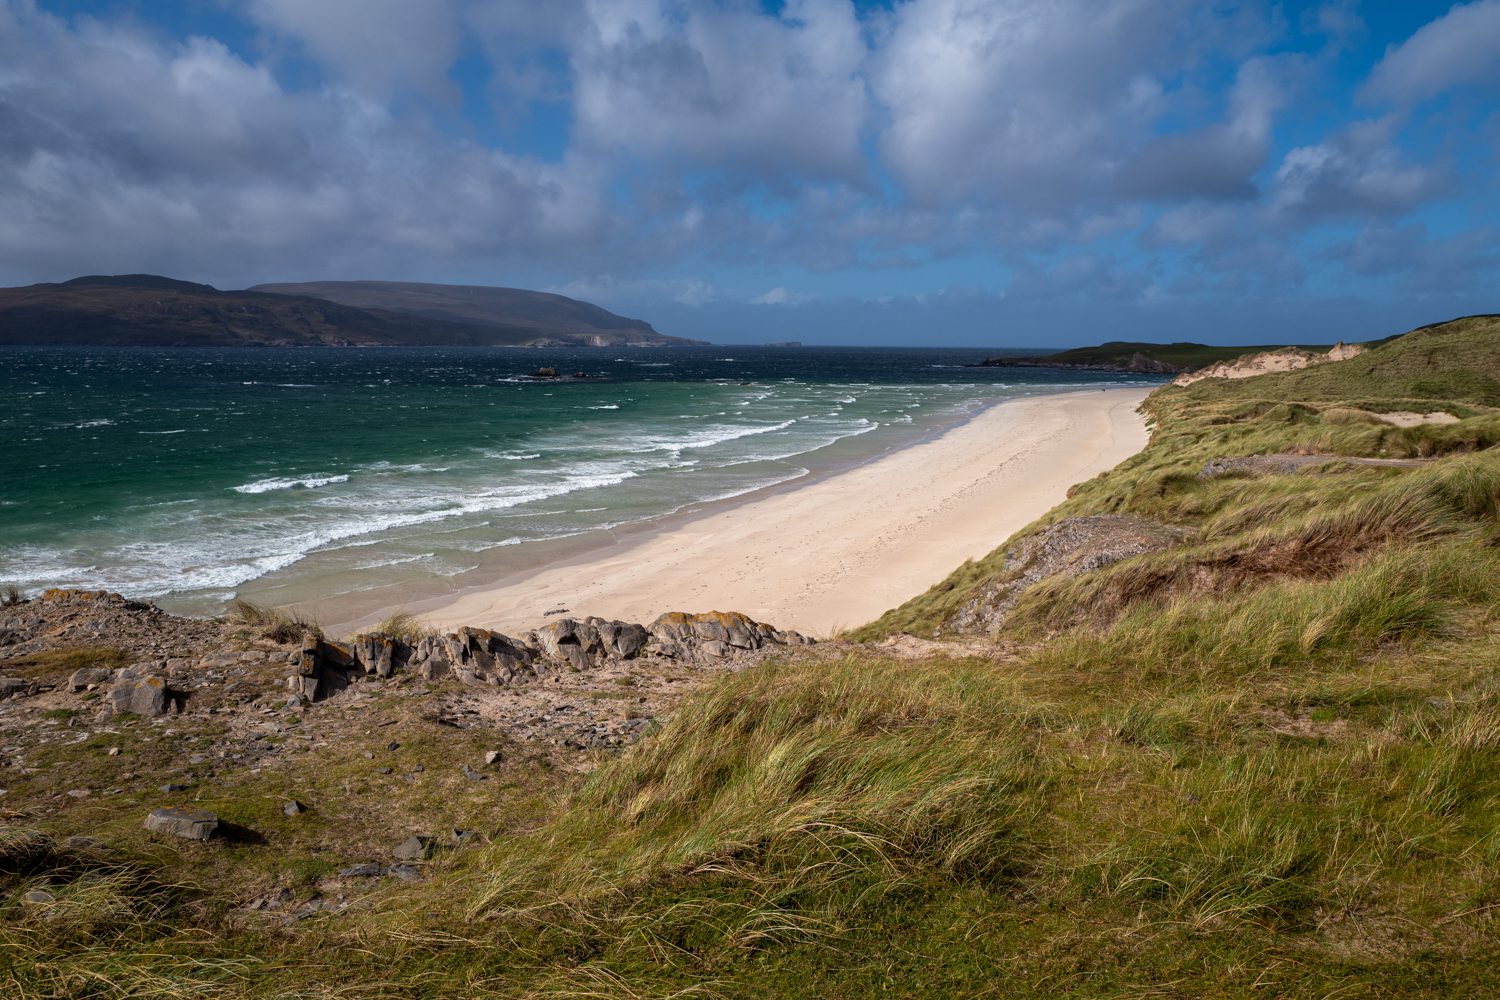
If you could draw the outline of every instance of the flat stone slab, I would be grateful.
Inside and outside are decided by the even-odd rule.
[[[145,818],[145,828],[156,833],[167,834],[191,840],[208,841],[219,827],[219,818],[209,811],[186,807],[164,807],[155,809]]]

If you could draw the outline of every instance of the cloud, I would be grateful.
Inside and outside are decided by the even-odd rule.
[[[446,74],[461,50],[458,7],[449,0],[423,0],[422,4],[400,0],[246,0],[246,11],[251,18],[268,31],[303,47],[333,76],[367,96],[385,101],[404,88],[414,89],[434,98],[452,100],[457,92]]]
[[[1388,49],[1384,57],[1371,73],[1361,94],[1368,99],[1406,105],[1426,100],[1455,87],[1500,80],[1500,0],[1478,0],[1473,3],[1455,6],[1444,15],[1426,24],[1404,42]]]
[[[43,278],[87,272],[152,269],[231,282],[261,277],[414,273],[414,259],[431,267],[475,269],[489,262],[538,262],[609,244],[616,222],[606,197],[607,177],[595,166],[575,158],[553,165],[439,135],[419,120],[395,118],[384,105],[336,87],[295,93],[282,87],[266,66],[248,62],[217,41],[199,38],[170,43],[132,27],[82,18],[70,23],[22,5],[0,6],[0,124],[8,169],[0,174],[0,262],[19,277]]]
[[[817,297],[810,294],[789,291],[784,287],[778,286],[748,300],[754,305],[771,306],[800,305],[812,302]]]
[[[1179,130],[1179,134],[1156,138],[1157,125],[1171,112],[1193,114],[1194,91],[1181,81],[1192,78],[1203,50],[1222,43],[1228,24],[1214,21],[1201,7],[1174,0],[915,0],[896,8],[873,64],[871,82],[890,119],[878,138],[883,158],[910,196],[923,205],[949,205],[972,200],[998,202],[1022,216],[1065,215],[1081,203],[1118,201],[1122,197],[1244,197],[1253,192],[1248,179],[1265,157],[1272,113],[1282,99],[1262,64],[1252,62],[1242,67],[1225,121]]]
[[[586,33],[573,47],[573,109],[578,140],[586,147],[621,153],[650,164],[668,162],[702,168],[729,170],[772,181],[791,175],[858,181],[865,171],[859,136],[867,114],[866,90],[860,71],[867,52],[853,7],[833,0],[789,0],[779,17],[768,17],[747,7],[636,2],[593,5]]]
[[[1312,221],[1343,216],[1389,216],[1406,212],[1443,191],[1447,177],[1437,167],[1405,163],[1392,142],[1393,119],[1357,123],[1320,143],[1293,148],[1287,153],[1276,171],[1270,205],[1272,214],[1292,221]]]

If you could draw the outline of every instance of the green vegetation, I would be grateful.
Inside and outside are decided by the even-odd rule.
[[[679,709],[659,732],[584,777],[491,791],[486,808],[510,820],[488,848],[442,861],[425,884],[382,889],[366,905],[280,933],[235,917],[213,891],[176,889],[181,860],[156,847],[154,911],[135,905],[135,880],[90,898],[98,939],[75,936],[19,896],[44,881],[72,891],[51,863],[3,863],[0,988],[15,996],[159,994],[205,996],[666,996],[1451,997],[1492,993],[1500,946],[1500,514],[1500,331],[1493,320],[1469,320],[1417,332],[1352,360],[1307,371],[1159,390],[1147,403],[1157,431],[1145,452],[1082,486],[1028,534],[1071,516],[1124,512],[1178,528],[1179,544],[1030,588],[1007,620],[993,655],[893,659],[868,646],[805,652],[719,679]],[[955,611],[1006,574],[998,551],[853,636],[951,631]],[[1211,459],[1277,453],[1331,456],[1298,469],[1198,474]],[[1445,410],[1460,420],[1400,428],[1359,413]],[[1357,457],[1430,459],[1403,466],[1357,464]]]
[[[1032,363],[1048,362],[1061,365],[1125,366],[1133,357],[1139,355],[1149,360],[1161,362],[1176,370],[1187,370],[1252,354],[1282,349],[1291,346],[1304,350],[1326,353],[1332,345],[1309,346],[1305,345],[1216,346],[1187,342],[1166,344],[1111,341],[1099,345],[1066,350],[1025,359]]]

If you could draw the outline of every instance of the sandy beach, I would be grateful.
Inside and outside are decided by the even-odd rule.
[[[667,611],[739,610],[765,622],[819,636],[869,621],[942,579],[966,559],[980,557],[1064,499],[1068,488],[1111,467],[1143,448],[1148,437],[1143,417],[1135,410],[1150,390],[1133,388],[1063,393],[1010,400],[987,409],[946,433],[823,480],[704,514],[667,529],[596,551],[586,558],[523,573],[419,609],[434,627],[476,625],[514,632],[544,624],[547,611],[566,607],[570,614],[646,622]]]

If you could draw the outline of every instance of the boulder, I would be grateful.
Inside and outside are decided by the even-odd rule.
[[[392,856],[399,861],[426,861],[432,858],[434,850],[434,844],[432,838],[424,836],[412,836],[393,849]]]
[[[166,714],[171,702],[170,693],[165,679],[157,675],[134,676],[125,671],[111,688],[109,695],[110,704],[115,712],[129,712],[144,717],[153,717]]]
[[[219,821],[216,815],[205,810],[185,807],[166,807],[153,810],[145,819],[145,828],[151,832],[171,835],[190,840],[208,841],[218,829]]]
[[[32,688],[32,683],[22,678],[8,677],[0,677],[0,699],[14,695],[29,693]]]
[[[69,687],[72,692],[82,691],[93,685],[105,683],[110,679],[112,672],[108,667],[85,667],[74,671],[69,680]]]

